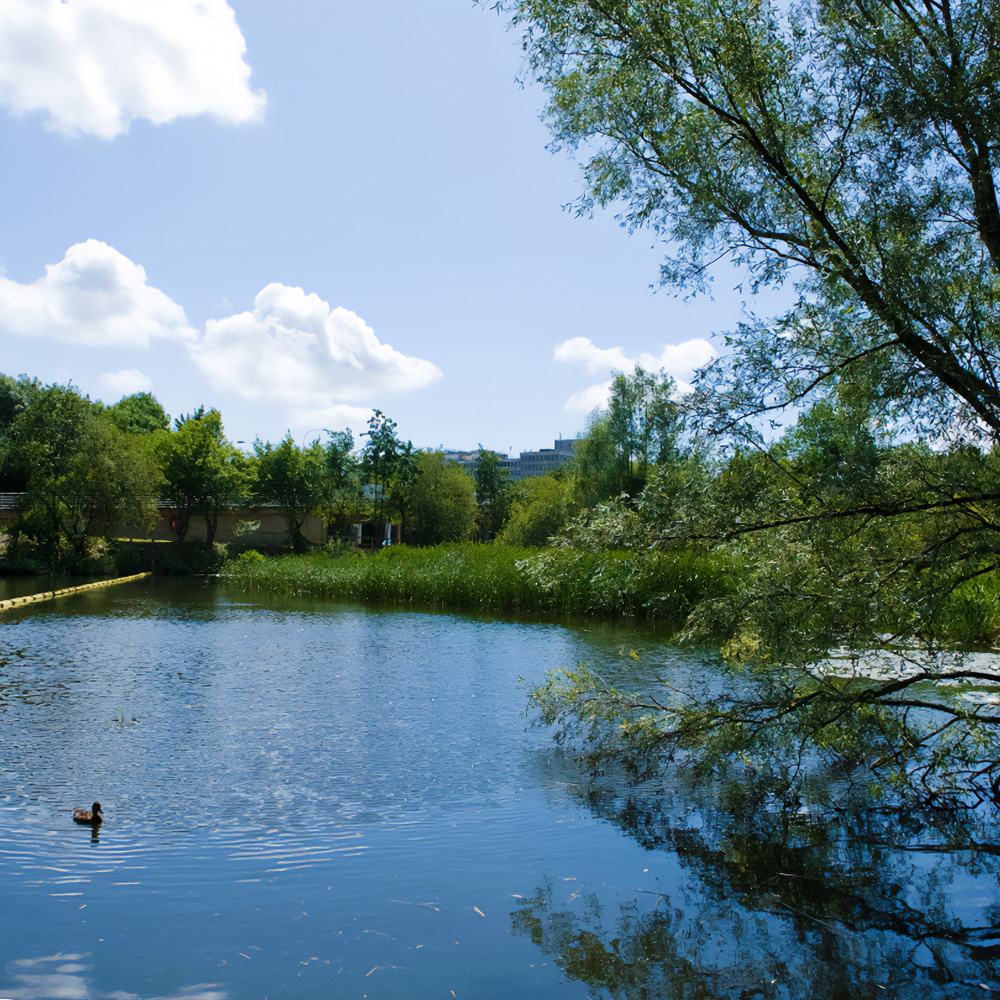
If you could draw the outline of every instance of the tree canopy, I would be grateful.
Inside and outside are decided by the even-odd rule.
[[[500,457],[497,453],[484,448],[480,444],[475,465],[475,496],[478,510],[476,517],[480,542],[492,541],[501,530],[509,517],[511,489],[512,485],[509,469],[502,465]]]
[[[653,468],[677,458],[681,431],[680,409],[673,397],[675,383],[668,375],[648,373],[638,366],[632,374],[616,373],[613,378],[607,408],[592,415],[588,432],[575,449],[575,463],[578,476],[577,492],[582,503],[592,504],[622,495],[635,496],[641,493]]]
[[[680,293],[704,292],[720,258],[733,264],[750,290],[781,286],[794,297],[783,315],[748,320],[726,334],[726,351],[696,379],[696,392],[683,404],[687,421],[726,448],[706,474],[705,463],[675,463],[673,474],[657,473],[627,519],[614,509],[575,525],[565,542],[578,545],[614,535],[632,547],[698,547],[724,554],[733,567],[733,586],[693,606],[684,635],[720,643],[731,671],[750,671],[726,706],[657,692],[617,692],[579,671],[546,690],[545,705],[553,718],[575,714],[588,733],[598,720],[661,748],[674,740],[707,753],[789,768],[804,741],[861,732],[892,747],[897,787],[956,801],[980,801],[997,790],[998,718],[983,698],[957,698],[952,686],[997,684],[1000,676],[991,661],[970,668],[954,645],[998,586],[1000,498],[993,469],[1000,440],[1000,299],[1000,215],[993,162],[1000,128],[998,21],[994,4],[805,0],[789,4],[756,0],[513,0],[501,4],[521,31],[530,69],[549,91],[548,119],[557,147],[579,150],[585,161],[580,212],[613,205],[631,230],[651,230],[663,243],[662,283]],[[767,441],[768,422],[800,415],[798,426],[773,447]],[[894,676],[881,677],[872,665],[880,650],[893,661]],[[786,752],[772,757],[766,741],[778,731]],[[831,654],[843,655],[845,667],[831,670]]]
[[[90,538],[103,535],[123,524],[144,525],[150,521],[161,473],[147,448],[134,437],[119,430],[99,408],[69,387],[56,386],[42,387],[32,386],[25,404],[18,407],[7,432],[3,452],[3,471],[23,483],[21,534],[37,540],[51,565],[62,565],[65,556],[78,560],[84,558]]]
[[[446,461],[440,452],[420,452],[416,457],[416,475],[408,491],[409,497],[408,507],[409,513],[407,538],[417,544],[430,545],[446,542],[460,542],[469,540],[474,529],[477,509],[473,480],[455,462]]]
[[[650,228],[664,239],[663,283],[689,291],[705,288],[710,264],[723,255],[745,269],[752,288],[792,281],[798,294],[792,310],[776,320],[748,322],[729,335],[733,352],[713,367],[707,381],[719,425],[728,426],[792,402],[860,386],[877,415],[938,436],[1000,432],[1000,392],[996,379],[1000,221],[992,160],[1000,121],[996,12],[991,2],[866,4],[861,0],[817,0],[789,5],[756,0],[634,0],[514,0],[507,6],[523,35],[530,66],[550,92],[548,117],[558,145],[582,149],[587,158],[581,209],[616,204],[631,228]]]
[[[119,429],[131,433],[151,433],[157,430],[165,431],[169,428],[170,419],[157,399],[150,392],[140,392],[124,398],[106,409],[107,415]]]
[[[269,442],[255,441],[254,452],[257,462],[257,497],[264,502],[276,502],[282,507],[293,547],[297,550],[305,548],[307,544],[301,529],[307,517],[312,514],[322,514],[329,500],[330,484],[328,473],[328,456],[318,440],[301,449],[289,434],[276,447]]]
[[[247,497],[251,489],[251,478],[246,457],[225,438],[221,415],[218,410],[201,407],[193,413],[178,418],[173,433],[160,435],[157,440],[157,449],[163,471],[167,493],[177,508],[176,534],[179,541],[184,542],[193,516],[201,517],[205,522],[207,544],[214,541],[220,514]],[[139,426],[146,426],[144,421],[139,421]]]

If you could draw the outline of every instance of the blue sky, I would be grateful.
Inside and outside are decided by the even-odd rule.
[[[681,381],[712,354],[711,334],[731,328],[741,316],[741,298],[721,280],[716,299],[688,302],[665,291],[652,292],[660,255],[649,236],[628,236],[609,212],[585,220],[562,208],[580,193],[579,167],[565,154],[548,152],[541,89],[517,84],[524,68],[517,38],[495,14],[466,0],[379,0],[364,4],[325,0],[163,0],[139,5],[116,0],[0,0],[0,176],[6,196],[0,202],[0,370],[73,385],[108,404],[139,389],[153,392],[174,417],[203,405],[218,407],[232,440],[311,438],[325,428],[362,430],[371,407],[381,408],[418,447],[529,449],[581,431],[613,370],[664,366]]]

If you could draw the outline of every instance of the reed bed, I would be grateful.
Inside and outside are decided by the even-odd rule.
[[[372,553],[357,551],[243,558],[227,563],[221,574],[225,582],[250,591],[317,596],[343,601],[389,605],[411,604],[459,610],[587,614],[608,617],[633,616],[681,624],[694,602],[726,586],[727,575],[712,557],[694,554],[590,552],[568,549],[540,549],[468,543],[421,548],[398,546]]]

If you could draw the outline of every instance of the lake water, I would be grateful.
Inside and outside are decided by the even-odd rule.
[[[528,688],[550,669],[585,661],[615,667],[634,646],[658,672],[705,668],[647,631],[358,608],[305,601],[260,601],[195,582],[154,580],[96,591],[3,615],[0,631],[0,998],[89,998],[506,997],[756,997],[980,996],[1000,988],[992,963],[1000,944],[997,852],[955,828],[922,824],[889,841],[885,829],[843,830],[818,838],[807,817],[794,829],[722,818],[691,789],[594,784],[525,715]],[[100,799],[107,819],[97,834],[72,822],[71,809]]]

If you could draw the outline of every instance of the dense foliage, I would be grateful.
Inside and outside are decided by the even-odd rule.
[[[101,573],[116,571],[116,558],[129,562],[135,556],[116,555],[116,539],[123,534],[143,537],[161,515],[157,507],[167,504],[172,512],[171,531],[185,554],[171,553],[163,557],[168,569],[214,571],[220,558],[213,547],[221,515],[257,502],[279,505],[285,515],[290,546],[302,549],[306,544],[300,531],[305,515],[314,514],[329,522],[334,529],[365,519],[371,513],[362,491],[360,459],[354,454],[351,432],[328,432],[325,446],[316,440],[302,449],[289,438],[276,446],[258,441],[252,454],[242,452],[226,438],[220,412],[202,408],[171,423],[156,398],[147,393],[138,393],[108,407],[84,397],[72,386],[45,386],[23,375],[17,379],[0,375],[0,488],[17,498],[16,518],[0,539],[0,570],[23,572],[58,571]]]
[[[687,428],[713,437],[715,454],[680,455],[627,502],[613,500],[595,515],[582,511],[564,536],[568,546],[708,547],[739,568],[732,589],[695,606],[683,635],[721,643],[729,668],[747,678],[723,707],[669,693],[619,693],[580,673],[546,689],[545,710],[596,735],[599,720],[660,748],[678,742],[717,763],[726,758],[777,772],[825,733],[866,732],[873,745],[891,747],[898,781],[919,794],[968,804],[997,789],[997,717],[990,708],[1000,677],[990,658],[970,669],[954,647],[997,641],[997,531],[996,448],[1000,440],[1000,299],[1000,217],[993,161],[1000,127],[996,6],[983,0],[933,3],[804,0],[790,4],[738,0],[512,0],[499,4],[522,33],[529,67],[549,91],[548,118],[558,146],[582,151],[585,162],[581,211],[614,204],[628,228],[651,230],[664,240],[663,282],[675,289],[699,292],[722,257],[742,268],[750,287],[783,286],[793,303],[783,316],[749,320],[727,335],[727,351],[698,378],[695,395],[684,403]],[[772,417],[792,422],[799,425],[776,443],[766,438]],[[894,674],[883,678],[872,664],[882,652]]]

